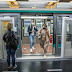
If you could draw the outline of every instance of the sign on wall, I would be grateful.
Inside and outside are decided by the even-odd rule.
[[[7,26],[6,28],[8,21],[3,21],[3,32],[4,34],[7,29]]]

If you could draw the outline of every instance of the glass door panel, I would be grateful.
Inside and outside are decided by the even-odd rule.
[[[65,51],[64,55],[68,57],[68,56],[72,56],[72,20],[66,20],[66,35],[65,44],[64,53]]]
[[[63,19],[62,24],[62,42],[61,55],[63,57],[72,57],[72,18],[64,17],[63,17],[62,21]]]

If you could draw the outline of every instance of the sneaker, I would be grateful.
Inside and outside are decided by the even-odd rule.
[[[9,68],[7,69],[9,69],[13,66],[11,65],[7,67]]]
[[[14,68],[12,69],[16,69],[17,67],[17,65],[16,65],[12,67]]]
[[[35,49],[33,46],[32,49]]]
[[[32,49],[30,49],[31,54],[32,53]]]
[[[44,59],[46,59],[46,55],[44,55]]]

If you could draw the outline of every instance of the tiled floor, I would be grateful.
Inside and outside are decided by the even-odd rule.
[[[16,62],[17,66],[16,71],[21,72],[51,72],[47,70],[52,69],[62,69],[62,71],[56,71],[57,72],[72,72],[72,60],[68,60],[54,61],[48,60],[44,61],[36,60],[38,61],[32,60],[29,61],[27,60],[23,61],[19,62],[21,61],[17,62],[19,61]],[[4,71],[8,71],[7,67],[7,63],[5,62],[1,62],[0,60],[0,72]],[[54,72],[55,72],[55,71],[51,71]]]
[[[30,45],[23,45],[22,48],[22,54],[33,54],[43,53],[43,49],[41,48],[39,44],[35,46],[35,48],[32,53],[30,53]],[[49,45],[47,52],[50,53],[54,52],[53,51],[53,45]]]

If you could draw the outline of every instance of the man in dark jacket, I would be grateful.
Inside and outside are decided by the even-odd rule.
[[[31,53],[33,48],[34,50],[34,40],[36,33],[36,31],[38,31],[35,24],[33,27],[32,24],[28,26],[28,30],[30,42],[30,51]]]
[[[7,24],[7,28],[8,30],[4,34],[3,36],[3,39],[6,44],[6,51],[7,51],[7,63],[8,63],[8,68],[11,68],[11,65],[10,65],[10,56],[12,57],[12,66],[14,70],[18,66],[15,64],[15,53],[16,53],[16,49],[17,49],[16,41],[17,41],[17,39],[13,31],[11,30],[13,28],[13,24],[12,23],[9,23]],[[11,42],[13,43],[11,44]],[[14,40],[13,40],[14,39]],[[12,42],[13,41],[13,42]]]

